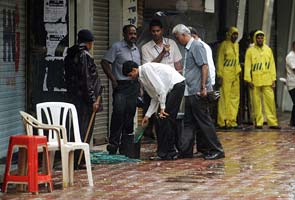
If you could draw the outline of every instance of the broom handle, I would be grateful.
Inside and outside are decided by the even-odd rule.
[[[96,112],[94,111],[93,111],[90,119],[86,133],[84,140],[84,143],[86,143],[88,138],[89,134],[93,121],[95,117]],[[78,161],[78,166],[80,165],[83,153],[83,151],[81,150]],[[97,101],[99,104],[100,100],[100,96],[97,97]]]

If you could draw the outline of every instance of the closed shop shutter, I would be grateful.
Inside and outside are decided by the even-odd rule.
[[[0,3],[0,158],[5,157],[6,156],[7,148],[9,141],[9,136],[17,134],[22,134],[24,130],[19,113],[20,110],[25,110],[26,95],[25,90],[25,64],[26,24],[26,13],[25,0],[1,0]]]
[[[109,111],[109,83],[108,79],[102,69],[100,65],[101,59],[107,50],[108,49],[109,33],[109,0],[93,0],[93,30],[95,38],[94,51],[94,55],[95,61],[98,66],[98,69],[101,80],[104,87],[103,96],[103,111],[97,114],[95,124],[93,135],[94,141],[94,145],[105,143],[105,139],[108,134],[109,120],[110,116]]]

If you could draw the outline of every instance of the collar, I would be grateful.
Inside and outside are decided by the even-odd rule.
[[[166,42],[170,39],[168,38],[162,37],[162,43],[165,45],[169,44]],[[151,41],[153,48],[155,46],[159,46],[154,42],[156,41],[152,40]]]
[[[138,66],[138,78],[140,82],[142,78],[142,67],[140,66]]]
[[[124,47],[126,47],[132,50],[135,50],[136,49],[136,45],[133,43],[132,47],[130,48],[125,40],[124,39],[122,40],[123,46]]]
[[[78,44],[80,49],[82,49],[88,51],[89,51],[87,48],[85,43],[82,43]]]
[[[188,50],[190,49],[192,42],[193,44],[194,38],[192,36],[191,38],[187,44],[186,43],[185,49]]]

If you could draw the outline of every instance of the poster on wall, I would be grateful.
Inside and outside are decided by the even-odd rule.
[[[67,36],[68,32],[66,23],[45,23],[45,29],[47,33],[46,40],[46,55],[44,64],[45,70],[45,74],[43,82],[43,91],[66,91],[64,81],[64,74],[63,69],[64,62],[63,62],[66,49],[64,45],[65,40],[67,40]]]
[[[56,22],[60,21],[61,22],[66,22],[67,7],[66,0],[44,0],[44,22]]]
[[[138,18],[137,4],[137,0],[123,0],[123,24],[125,25],[129,24],[133,24],[133,25],[137,26]]]
[[[66,91],[65,87],[64,76],[64,53],[67,48],[68,44],[68,34],[67,13],[67,4],[66,0],[44,0],[44,15],[43,20],[46,33],[46,56],[44,61],[43,72],[44,72],[42,90],[45,91],[51,91],[55,92],[60,91]]]
[[[55,52],[57,48],[60,43],[67,35],[67,24],[63,23],[49,23],[45,24],[45,29],[47,33],[46,41],[47,55],[48,56],[55,56]]]

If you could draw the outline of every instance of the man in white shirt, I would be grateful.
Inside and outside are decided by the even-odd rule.
[[[142,121],[143,126],[148,123],[148,121],[152,114],[157,113],[159,107],[160,107],[160,111],[158,115],[159,120],[157,120],[158,124],[157,133],[157,140],[158,144],[157,151],[157,159],[166,160],[172,160],[177,158],[177,153],[175,147],[175,138],[177,129],[176,124],[176,118],[184,92],[185,86],[184,82],[185,78],[173,68],[161,63],[147,63],[140,66],[136,63],[132,61],[128,61],[123,64],[122,71],[124,75],[129,77],[134,80],[139,79],[139,80],[146,91],[151,98],[151,101],[148,109]]]
[[[142,51],[142,64],[149,62],[154,62],[166,64],[170,66],[180,72],[182,71],[182,67],[181,62],[182,57],[178,47],[176,43],[171,39],[163,37],[164,30],[161,21],[157,19],[153,19],[149,25],[149,29],[152,36],[152,40],[143,45],[141,49]],[[149,121],[148,125],[143,136],[147,137],[154,138],[153,127],[155,120],[154,116],[152,116]],[[150,103],[151,99],[145,91],[144,94],[144,98],[143,115],[146,112]]]
[[[295,125],[295,41],[293,41],[292,44],[292,49],[288,54],[286,57],[286,62],[287,80],[287,84],[289,92],[290,95],[293,103],[293,105],[290,122],[290,126],[294,127]]]
[[[181,61],[182,57],[178,47],[174,40],[167,38],[163,37],[164,30],[161,21],[156,19],[153,19],[150,23],[149,27],[152,36],[152,40],[143,45],[141,49],[142,51],[142,63],[144,64],[148,62],[156,62],[165,64],[169,65],[174,68],[178,71],[181,71],[182,69]]]
[[[191,32],[191,36],[196,40],[200,42],[204,47],[206,51],[207,58],[209,70],[209,75],[211,80],[212,88],[215,84],[215,75],[216,77],[215,70],[215,65],[213,59],[211,47],[200,38],[199,34],[196,29],[192,27],[188,27]]]

